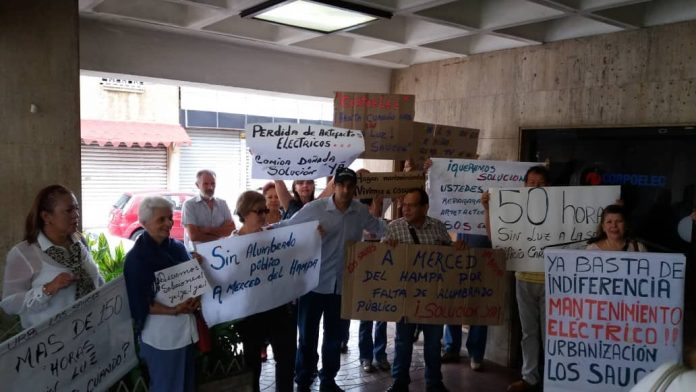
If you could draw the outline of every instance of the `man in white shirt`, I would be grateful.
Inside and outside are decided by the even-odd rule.
[[[235,225],[230,211],[225,200],[215,197],[216,177],[215,173],[211,170],[204,169],[199,171],[196,176],[196,185],[199,190],[199,195],[184,202],[182,209],[182,223],[185,228],[185,244],[212,241],[229,236],[235,228]]]

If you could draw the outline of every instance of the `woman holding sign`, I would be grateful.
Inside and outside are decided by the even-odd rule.
[[[165,305],[166,301],[162,292],[158,290],[156,282],[156,272],[192,259],[183,243],[170,237],[170,233],[173,223],[173,206],[167,199],[157,196],[143,198],[138,211],[139,220],[146,232],[138,238],[126,257],[124,272],[131,314],[134,320],[136,336],[140,339],[140,356],[147,364],[150,376],[150,392],[182,392],[195,390],[194,373],[194,344],[199,339],[195,318],[193,312],[200,307],[200,298],[191,298],[174,306]]]
[[[284,211],[281,207],[279,198],[276,190],[276,186],[274,182],[269,182],[263,186],[262,191],[263,195],[266,200],[266,206],[269,210],[268,217],[267,215],[266,222],[267,224],[271,224],[279,222],[282,218]]]
[[[315,186],[314,180],[295,180],[292,184],[292,192],[289,192],[283,180],[275,180],[276,190],[280,203],[280,204],[284,211],[282,219],[284,220],[290,218],[306,204],[314,200]],[[323,192],[317,197],[320,198],[325,197],[333,193],[333,181],[330,181]]]
[[[27,328],[34,326],[46,320],[104,283],[77,227],[80,221],[79,207],[75,195],[68,189],[60,185],[52,185],[42,189],[37,195],[26,219],[24,240],[12,248],[7,256],[3,284],[2,308],[9,314],[16,314],[20,316],[22,327]]]
[[[627,236],[627,220],[624,208],[622,206],[614,204],[606,207],[602,213],[597,237],[589,241],[586,249],[590,250],[619,251],[624,251],[645,252],[646,248],[643,244]]]
[[[296,180],[292,182],[291,192],[288,191],[284,181],[280,180],[275,181],[277,195],[280,201],[280,204],[284,211],[283,219],[288,219],[305,204],[313,200],[314,200],[315,184],[314,180]]]
[[[239,331],[244,346],[245,364],[252,370],[254,377],[254,392],[260,391],[259,381],[261,370],[261,358],[259,354],[266,341],[270,341],[274,353],[276,377],[276,390],[280,392],[292,392],[296,349],[296,318],[290,303],[270,310],[249,316],[235,324]],[[263,195],[255,191],[246,191],[239,197],[236,207],[236,212],[242,223],[242,227],[231,235],[236,236],[257,233],[263,230],[269,210],[266,206],[266,200]]]

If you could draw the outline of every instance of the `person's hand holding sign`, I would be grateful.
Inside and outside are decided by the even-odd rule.
[[[52,295],[62,289],[67,287],[72,284],[76,280],[73,275],[67,272],[63,272],[58,274],[54,279],[47,283],[43,287],[43,292],[47,295]]]
[[[487,211],[489,210],[490,194],[487,190],[486,192],[482,193],[481,199],[481,203],[485,210]]]
[[[489,239],[492,239],[491,232],[491,228],[489,207],[490,201],[490,194],[487,190],[481,194],[481,204],[485,210],[484,219],[484,223],[486,227],[486,233]]]
[[[398,239],[391,238],[393,239],[387,239],[384,241],[389,247],[394,248],[398,245],[399,242]]]
[[[467,250],[468,248],[468,247],[467,243],[461,240],[459,240],[454,242],[453,242],[452,246],[453,246],[455,250],[460,251]]]
[[[196,259],[199,264],[203,262],[203,257],[198,253],[194,251],[195,252],[191,252],[191,256],[195,259]]]
[[[174,311],[175,315],[192,313],[200,307],[200,297],[196,297],[194,298],[190,298],[174,307]]]
[[[424,163],[423,166],[423,170],[424,172],[428,172],[430,168],[431,168],[433,163],[431,158],[427,158]]]

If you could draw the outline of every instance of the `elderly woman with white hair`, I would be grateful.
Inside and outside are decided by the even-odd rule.
[[[192,298],[175,306],[167,306],[158,300],[158,289],[155,277],[155,272],[192,259],[182,243],[170,237],[170,231],[173,224],[171,203],[165,198],[154,196],[143,199],[139,208],[139,220],[145,229],[126,256],[124,271],[131,313],[134,320],[136,337],[140,340],[140,357],[147,364],[150,376],[150,391],[182,392],[195,390],[194,373],[194,343],[198,341],[198,336],[195,317],[193,313],[200,305],[200,298]]]

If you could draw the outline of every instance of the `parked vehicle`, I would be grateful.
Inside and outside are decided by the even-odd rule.
[[[195,193],[183,192],[157,191],[139,191],[137,192],[126,192],[120,196],[114,205],[109,215],[108,231],[112,235],[133,240],[140,236],[144,230],[138,220],[138,210],[142,199],[148,196],[161,196],[170,200],[174,204],[173,217],[173,225],[171,231],[171,236],[176,239],[183,240],[184,233],[184,229],[181,222],[181,210],[183,202],[195,196]]]

